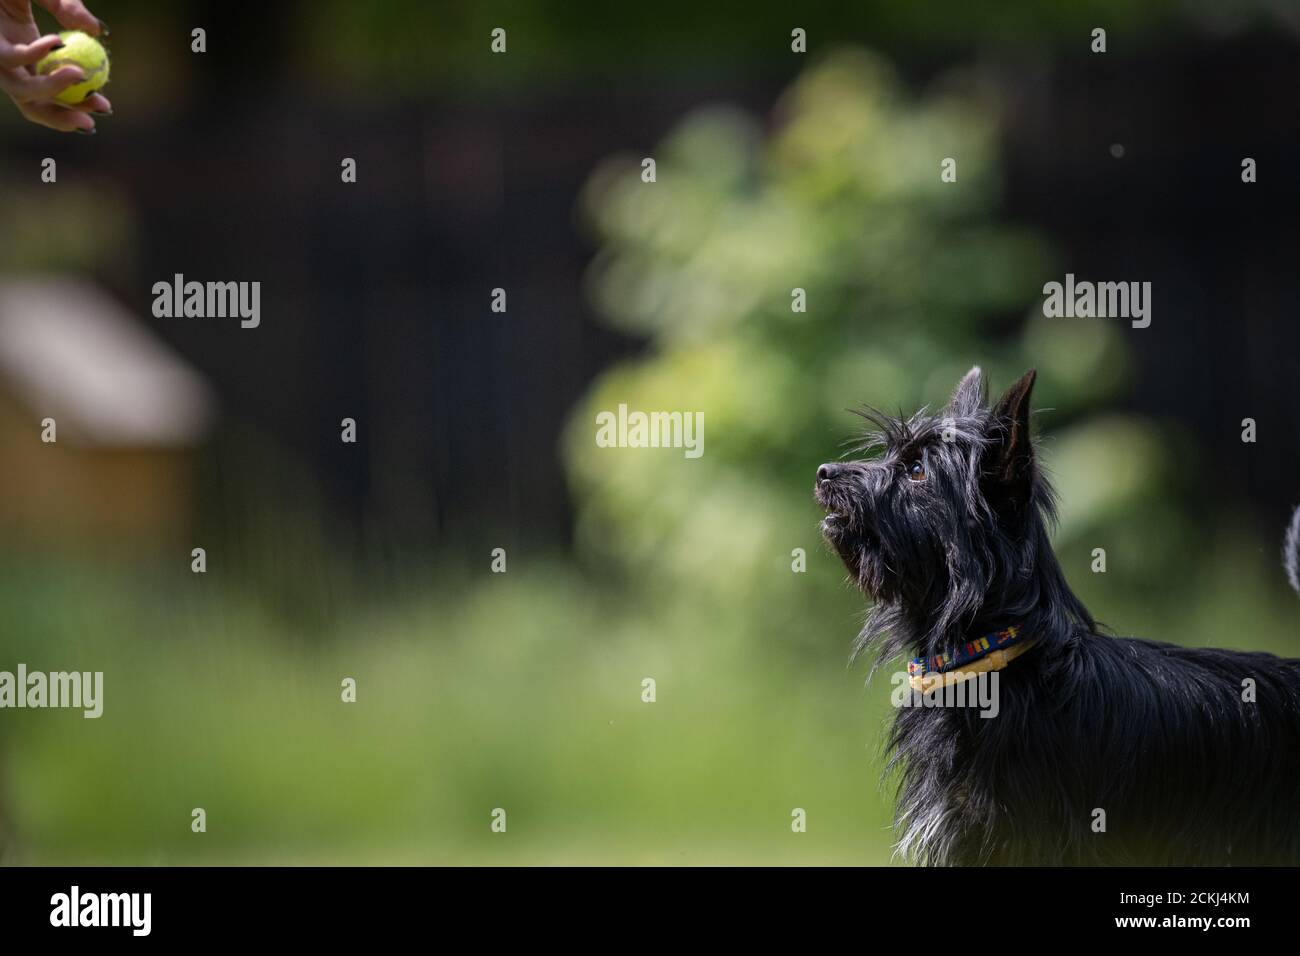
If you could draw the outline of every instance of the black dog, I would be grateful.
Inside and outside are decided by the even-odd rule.
[[[879,644],[881,662],[904,650],[919,657],[910,668],[914,705],[924,691],[995,675],[999,712],[990,720],[969,706],[901,706],[889,740],[890,766],[901,774],[896,819],[903,856],[930,864],[1300,864],[1300,662],[1267,654],[1196,648],[1104,635],[1066,582],[1049,542],[1055,496],[1039,470],[1030,438],[1031,370],[989,409],[979,368],[964,377],[946,410],[904,420],[864,413],[879,429],[860,449],[880,452],[871,460],[823,464],[817,471],[816,498],[828,513],[822,528],[859,587],[875,601],[854,651]],[[1300,513],[1285,546],[1293,578],[1300,559]]]

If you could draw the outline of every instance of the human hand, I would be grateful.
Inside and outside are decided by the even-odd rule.
[[[34,19],[31,0],[0,0],[0,87],[14,102],[24,117],[31,121],[58,131],[88,133],[95,132],[95,121],[90,114],[111,115],[112,108],[109,100],[100,93],[93,93],[79,103],[68,106],[55,102],[53,98],[64,89],[84,79],[84,72],[76,66],[63,66],[44,76],[35,74],[35,64],[47,54],[62,45],[57,34],[42,35]],[[91,14],[80,0],[35,0],[51,13],[63,28],[80,30],[97,37],[107,34],[104,24]]]

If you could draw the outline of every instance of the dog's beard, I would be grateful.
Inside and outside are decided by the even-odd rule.
[[[880,537],[865,518],[859,513],[831,510],[821,524],[822,535],[834,549],[846,567],[855,585],[870,598],[876,601],[889,600],[896,596],[889,560]]]
[[[856,580],[859,576],[859,569],[867,557],[865,543],[849,530],[849,518],[836,512],[831,512],[821,521],[821,531],[824,538],[834,549]]]

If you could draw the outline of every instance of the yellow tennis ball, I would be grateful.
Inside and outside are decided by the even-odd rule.
[[[37,63],[36,72],[41,75],[45,75],[63,66],[74,65],[81,68],[85,75],[85,79],[63,90],[55,97],[55,101],[68,105],[78,104],[91,94],[100,89],[108,82],[110,65],[107,51],[96,39],[81,31],[65,31],[58,34],[64,46],[49,53]]]

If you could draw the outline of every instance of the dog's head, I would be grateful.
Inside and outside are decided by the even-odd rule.
[[[1029,370],[990,408],[981,371],[976,366],[961,380],[950,402],[937,415],[922,411],[909,418],[893,418],[869,410],[862,414],[877,427],[858,448],[861,453],[875,453],[869,459],[821,464],[816,473],[815,497],[827,512],[821,530],[847,567],[854,582],[881,607],[888,607],[900,618],[889,625],[906,624],[913,642],[929,649],[975,621],[991,592],[1005,592],[1036,555],[1044,518],[1051,513],[1050,490],[1041,482],[1029,433],[1030,396],[1036,373]]]

